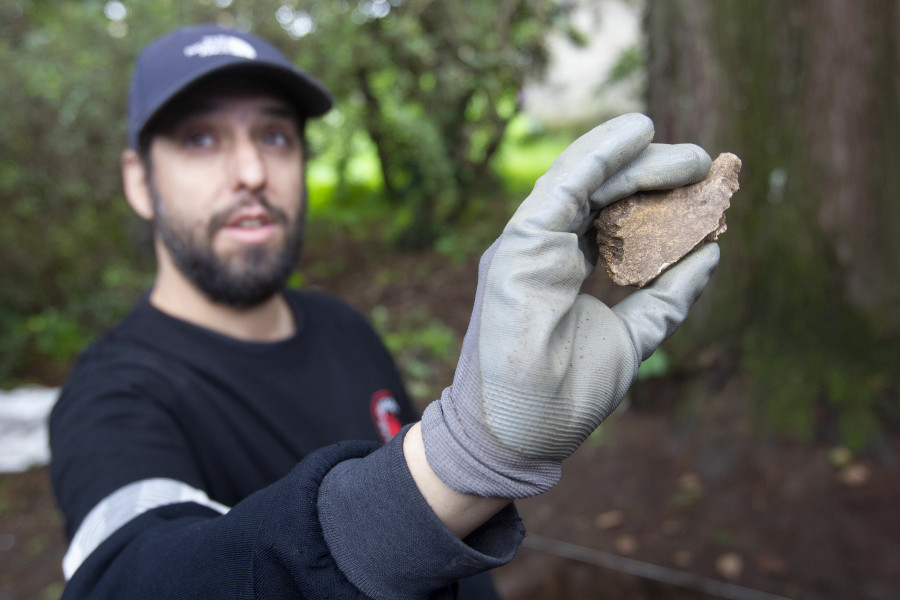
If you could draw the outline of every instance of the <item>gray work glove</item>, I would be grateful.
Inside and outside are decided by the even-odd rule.
[[[593,297],[578,293],[597,257],[590,224],[600,208],[640,190],[675,188],[703,179],[712,161],[697,145],[650,145],[654,130],[649,117],[631,113],[606,122],[575,141],[560,155],[482,258],[474,308],[453,382],[423,414],[422,429],[428,463],[443,482],[457,491],[489,497],[525,498],[553,488],[560,476],[562,463],[618,405],[635,378],[640,364],[681,324],[718,264],[719,246],[709,243],[690,254],[652,283],[611,308]]]

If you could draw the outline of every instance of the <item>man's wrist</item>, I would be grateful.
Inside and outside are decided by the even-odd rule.
[[[436,515],[454,535],[462,539],[505,507],[512,500],[501,498],[490,498],[457,492],[445,484],[434,472],[427,461],[420,422],[411,427],[403,441],[403,450],[407,465],[414,481],[420,492]]]

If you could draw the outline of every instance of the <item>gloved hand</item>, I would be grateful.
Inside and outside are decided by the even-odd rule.
[[[482,256],[474,308],[453,382],[423,414],[422,431],[428,463],[441,480],[456,491],[490,497],[521,498],[536,495],[553,487],[560,477],[561,464],[618,405],[635,379],[639,365],[685,320],[688,310],[706,285],[718,262],[719,246],[709,243],[690,254],[652,283],[611,308],[592,297],[578,292],[593,268],[597,255],[594,241],[586,238],[598,209],[639,190],[674,188],[701,180],[707,173],[712,161],[697,145],[650,145],[654,133],[651,119],[635,113],[610,120],[573,142],[538,181],[497,240]]]

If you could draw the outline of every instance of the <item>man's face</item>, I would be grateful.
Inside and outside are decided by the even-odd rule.
[[[278,96],[263,92],[227,92],[209,89],[178,102],[150,146],[150,191],[153,199],[155,231],[180,271],[211,300],[236,307],[254,306],[282,290],[298,259],[302,245],[305,196],[302,138],[293,112]]]

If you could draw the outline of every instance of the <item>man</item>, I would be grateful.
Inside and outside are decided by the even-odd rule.
[[[557,483],[561,463],[622,399],[640,364],[682,321],[718,262],[718,248],[709,244],[614,309],[577,292],[593,265],[579,245],[592,211],[639,189],[674,187],[701,179],[709,169],[709,157],[696,146],[651,146],[652,124],[645,116],[627,114],[580,138],[560,157],[482,259],[475,307],[452,386],[426,410],[421,422],[397,431],[416,418],[391,360],[363,318],[328,296],[283,290],[301,249],[305,203],[303,130],[305,119],[327,112],[332,100],[321,86],[260,39],[210,25],[178,30],[144,49],[134,73],[129,117],[131,146],[121,158],[126,198],[139,215],[153,222],[158,269],[154,287],[127,319],[81,356],[51,418],[52,478],[72,543],[64,561],[67,597],[154,598],[437,597],[456,592],[457,582],[510,560],[523,533],[510,500],[542,493]]]

